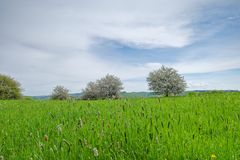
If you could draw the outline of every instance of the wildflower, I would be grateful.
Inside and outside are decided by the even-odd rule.
[[[62,131],[62,129],[59,125],[58,130],[58,132],[61,133]]]
[[[39,147],[41,151],[42,150],[44,149],[44,145],[41,143],[39,143]]]
[[[93,153],[96,158],[98,156],[98,152],[97,148],[94,147],[93,149]]]
[[[211,160],[216,160],[217,156],[214,154],[211,155]]]
[[[98,117],[100,117],[101,113],[102,112],[98,111]]]
[[[50,150],[53,154],[54,152],[54,151],[52,147],[51,146]]]
[[[58,149],[56,145],[54,145],[53,148],[55,151],[58,151]]]
[[[45,141],[48,141],[48,135],[45,135],[44,138]]]
[[[156,143],[159,143],[159,140],[157,136],[156,139]]]
[[[79,129],[80,128],[83,126],[83,122],[81,118],[79,118],[78,125]]]
[[[86,139],[84,139],[84,145],[87,145],[88,144]]]
[[[62,128],[61,125],[63,124],[59,124],[58,126],[57,124],[57,129],[58,133],[61,133],[62,132]]]

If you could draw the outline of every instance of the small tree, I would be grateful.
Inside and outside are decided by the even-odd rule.
[[[65,88],[62,86],[58,86],[60,85],[56,86],[53,90],[51,97],[51,99],[58,100],[65,100],[70,98],[69,94],[69,90]]]
[[[186,83],[183,76],[180,75],[175,69],[163,66],[161,68],[152,72],[150,72],[148,78],[147,76],[147,80],[149,87],[149,89],[154,91],[156,94],[168,96],[172,94],[172,95],[176,95],[181,93],[185,91],[186,87]]]
[[[123,89],[121,80],[117,77],[112,75],[107,74],[104,78],[102,78],[96,82],[99,89],[99,97],[104,99],[105,98],[119,98],[120,94],[120,91]]]
[[[95,82],[92,82],[88,83],[87,87],[83,90],[83,94],[82,98],[85,99],[97,99],[114,98],[119,98],[120,94],[120,91],[123,89],[121,80],[117,77],[112,75],[107,74],[106,76],[100,79]]]
[[[20,99],[22,96],[21,92],[20,83],[15,80],[9,76],[0,74],[0,99]]]
[[[97,84],[94,82],[89,82],[84,90],[82,91],[83,93],[82,99],[86,99],[84,100],[91,99],[98,99],[99,95],[99,90]]]

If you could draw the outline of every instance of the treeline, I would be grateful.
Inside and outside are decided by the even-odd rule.
[[[146,79],[148,83],[149,89],[153,91],[157,95],[170,96],[174,96],[180,94],[184,92],[186,88],[186,83],[183,76],[180,75],[175,69],[168,67],[162,66],[162,67],[149,73],[148,77]],[[123,88],[123,84],[119,77],[113,75],[107,74],[106,76],[97,80],[93,82],[89,82],[86,87],[86,88],[82,90],[83,94],[81,98],[85,100],[88,99],[116,99],[120,97],[120,93]],[[9,76],[0,74],[0,99],[19,99],[23,97],[21,92],[22,92],[20,85],[16,80]],[[51,99],[58,100],[64,100],[71,99],[68,89],[61,85],[57,85],[53,90],[51,94]]]
[[[82,95],[81,99],[87,100],[88,99],[116,99],[120,97],[120,92],[123,88],[123,85],[120,79],[117,77],[116,76],[107,74],[106,76],[94,82],[89,82],[86,87],[86,88],[82,90],[83,95]],[[69,90],[63,86],[56,86],[53,90],[52,94],[51,95],[51,99],[63,100],[70,99]]]

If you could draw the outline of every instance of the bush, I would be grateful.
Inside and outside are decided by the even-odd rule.
[[[21,90],[20,85],[21,84],[9,76],[0,74],[0,99],[18,99],[22,98]]]
[[[30,96],[25,96],[24,95],[23,100],[34,100],[34,98]]]
[[[179,74],[177,72],[175,69],[163,66],[161,68],[152,72],[150,72],[148,78],[147,76],[147,80],[149,87],[149,89],[154,91],[155,93],[155,94],[168,96],[180,94],[184,92],[186,87],[186,83],[183,77]]]
[[[119,98],[120,96],[120,91],[123,89],[121,80],[117,77],[109,74],[104,77],[100,79],[95,82],[90,82],[88,83],[86,88],[83,90],[83,94],[82,99],[108,99],[106,98],[112,99]]]
[[[67,89],[62,86],[58,85],[59,86],[56,86],[53,90],[51,97],[51,99],[56,100],[66,100],[70,98],[69,94],[69,90]]]
[[[83,94],[82,99],[88,100],[86,99],[93,99],[91,100],[95,99],[98,99],[99,97],[99,89],[96,83],[94,82],[89,82],[86,87],[83,91]]]

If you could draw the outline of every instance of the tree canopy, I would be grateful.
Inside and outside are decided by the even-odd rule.
[[[51,99],[56,100],[65,100],[70,98],[69,92],[68,88],[67,90],[64,86],[57,85],[59,86],[56,86],[53,90],[51,97]]]
[[[98,99],[115,98],[119,98],[120,94],[120,91],[123,89],[121,80],[117,77],[116,76],[107,74],[106,76],[100,79],[95,82],[89,82],[86,87],[83,91],[83,95],[82,98],[85,99]]]
[[[12,77],[6,75],[0,74],[0,99],[20,99],[22,96],[21,92],[20,83],[12,78]]]
[[[175,69],[168,67],[162,66],[160,69],[150,72],[147,78],[148,86],[149,84],[149,89],[154,91],[155,93],[159,95],[163,95],[167,96],[180,94],[181,93],[185,91],[186,87],[186,83],[183,76],[180,75]]]

